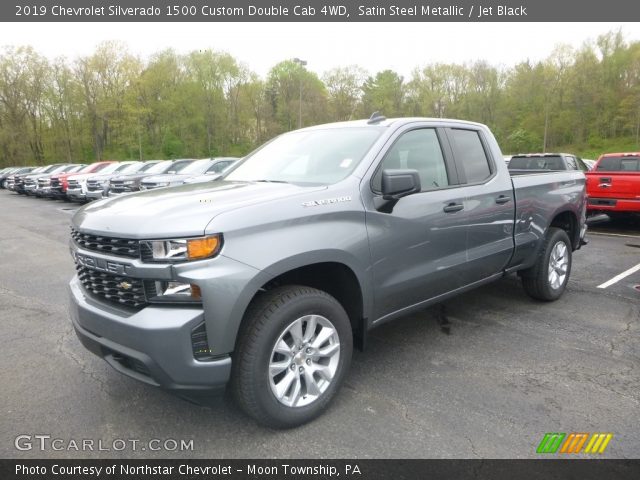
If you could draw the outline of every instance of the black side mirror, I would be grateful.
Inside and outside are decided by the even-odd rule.
[[[382,180],[381,187],[384,200],[397,200],[401,198],[421,191],[421,184],[418,171],[413,169],[390,169],[382,171]]]

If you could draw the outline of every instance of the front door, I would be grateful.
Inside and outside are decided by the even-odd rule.
[[[375,321],[402,309],[455,289],[468,283],[465,270],[466,258],[466,222],[461,210],[463,203],[452,164],[445,160],[442,145],[446,140],[437,128],[417,128],[404,133],[397,138],[383,158],[373,178],[371,186],[377,201],[377,208],[367,208],[366,219],[372,258],[372,272],[375,296]],[[394,205],[384,204],[380,196],[381,177],[383,169],[416,169],[420,176],[422,191],[398,200]]]

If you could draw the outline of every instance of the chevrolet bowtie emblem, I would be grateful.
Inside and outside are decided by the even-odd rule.
[[[129,290],[132,288],[132,284],[128,282],[124,281],[119,284],[118,283],[118,287],[124,290]]]

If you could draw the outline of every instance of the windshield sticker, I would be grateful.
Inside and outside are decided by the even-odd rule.
[[[346,158],[340,163],[340,167],[344,169],[348,168],[351,164],[352,164],[353,160],[352,158]]]

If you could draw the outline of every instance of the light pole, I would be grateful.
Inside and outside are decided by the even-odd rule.
[[[300,74],[299,77],[299,117],[298,128],[301,128],[302,108],[302,74]],[[294,63],[298,64],[299,65],[303,68],[307,65],[307,61],[305,60],[300,59],[296,57],[296,58],[293,59]]]

